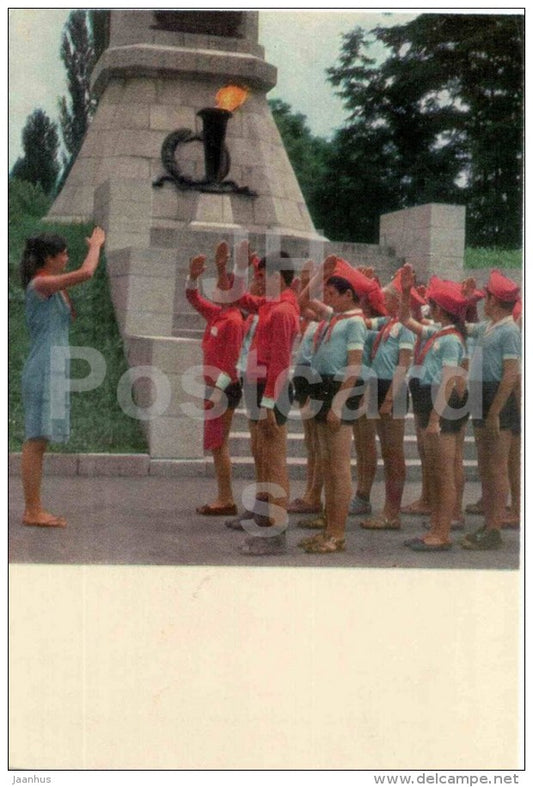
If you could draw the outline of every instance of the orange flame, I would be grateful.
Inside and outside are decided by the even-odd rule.
[[[224,109],[231,112],[240,107],[247,99],[249,92],[248,88],[245,88],[234,85],[229,85],[217,91],[216,98],[216,108]]]

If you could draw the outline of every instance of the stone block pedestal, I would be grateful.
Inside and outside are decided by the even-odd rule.
[[[426,281],[433,274],[443,278],[456,279],[462,277],[465,242],[465,206],[432,203],[382,215],[380,219],[380,245],[393,247],[397,255],[414,266],[421,281]]]

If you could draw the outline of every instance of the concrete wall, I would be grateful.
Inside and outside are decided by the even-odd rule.
[[[425,281],[433,274],[446,278],[454,279],[462,275],[464,259],[465,237],[465,206],[431,203],[383,215],[380,220],[380,245],[393,247],[396,254],[414,266],[421,281]]]

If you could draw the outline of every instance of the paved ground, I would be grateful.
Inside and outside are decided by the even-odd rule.
[[[207,478],[115,477],[46,477],[44,484],[44,498],[50,510],[67,517],[68,528],[51,530],[21,526],[23,504],[19,477],[10,475],[9,494],[9,548],[11,563],[79,564],[174,565],[328,567],[502,569],[518,569],[520,564],[520,530],[503,530],[504,545],[498,550],[489,552],[471,552],[460,547],[460,533],[454,533],[454,548],[448,552],[427,554],[414,553],[403,545],[404,539],[423,534],[423,518],[404,516],[401,532],[371,532],[360,529],[357,519],[350,517],[347,528],[345,552],[322,556],[308,555],[297,547],[297,541],[310,532],[295,527],[298,516],[292,514],[288,532],[288,553],[282,556],[252,557],[242,555],[237,548],[246,534],[227,530],[223,518],[203,517],[195,514],[195,507],[209,499],[214,482]],[[464,499],[465,504],[476,500],[479,492],[478,483],[467,483]],[[376,483],[373,490],[372,501],[378,512],[383,495],[383,483]],[[417,498],[419,484],[408,483],[403,499],[407,502]],[[479,516],[467,516],[467,531],[477,528],[483,523]],[[239,479],[234,483],[238,498],[249,481]],[[303,491],[302,482],[294,481],[291,492],[294,498]]]

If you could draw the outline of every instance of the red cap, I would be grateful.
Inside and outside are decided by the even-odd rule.
[[[426,296],[428,300],[432,300],[447,312],[452,315],[460,319],[464,319],[469,302],[467,298],[463,295],[461,284],[453,281],[439,279],[434,275],[429,282]]]
[[[488,282],[485,289],[496,298],[501,301],[507,303],[514,303],[518,300],[520,288],[516,283],[505,276],[498,270],[492,270]]]
[[[374,313],[383,316],[389,316],[386,308],[382,289],[378,286],[367,294],[364,299]]]
[[[337,258],[336,264],[333,275],[338,276],[348,281],[351,286],[358,297],[362,297],[375,290],[380,288],[376,280],[369,278],[359,271],[354,268],[347,262],[341,258]]]

